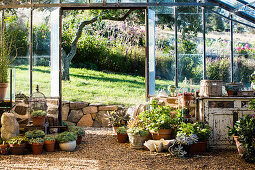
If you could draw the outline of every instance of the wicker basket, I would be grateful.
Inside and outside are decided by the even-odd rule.
[[[200,91],[199,96],[204,97],[211,97],[211,96],[213,97],[222,96],[222,84],[223,84],[222,80],[201,80],[200,83]]]

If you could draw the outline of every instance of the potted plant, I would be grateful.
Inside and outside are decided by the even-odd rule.
[[[33,121],[33,125],[36,126],[44,126],[47,113],[45,111],[41,110],[35,110],[37,111],[33,111],[31,115],[31,117]]]
[[[124,143],[128,142],[127,127],[125,126],[121,126],[123,127],[120,127],[116,130],[117,134],[117,139],[119,143]]]
[[[24,153],[24,148],[25,150],[26,143],[28,140],[29,139],[24,136],[15,136],[17,137],[12,137],[7,140],[7,142],[9,145],[11,153],[15,155],[19,155]]]
[[[239,154],[242,155],[245,160],[249,162],[255,162],[255,119],[254,115],[247,115],[243,118],[240,118],[240,120],[236,122],[233,128],[227,127],[229,128],[228,133],[229,136],[233,136],[234,134],[234,139],[236,143]]]
[[[56,144],[55,137],[52,135],[45,135],[44,140],[44,146],[46,151],[49,152],[54,152],[55,148],[55,142]]]
[[[16,56],[15,57],[11,57],[12,47],[13,49],[11,42],[7,42],[4,35],[4,30],[3,33],[1,37],[0,44],[0,79],[0,101],[3,101],[5,99],[7,87],[8,87],[8,70],[10,65],[14,60]]]
[[[181,105],[185,106],[189,106],[194,94],[189,92],[183,92],[185,93],[180,93],[177,95],[179,102],[180,100]]]
[[[235,95],[235,91],[233,86],[227,85],[226,84],[225,88],[228,94],[228,96],[233,97]]]
[[[182,108],[181,112],[183,117],[186,118],[190,118],[191,117],[190,113],[190,109],[186,107]]]
[[[30,131],[27,131],[25,134],[26,137],[30,139],[35,138],[43,138],[45,136],[45,132],[41,130],[34,130]]]
[[[42,153],[44,143],[44,139],[42,138],[31,138],[33,139],[29,139],[29,143],[31,146],[33,154],[37,155]]]
[[[125,126],[130,118],[128,114],[126,114],[126,112],[124,110],[116,111],[116,110],[111,112],[107,112],[107,116],[109,119],[109,126],[112,126],[113,128],[113,132],[116,133],[117,128],[123,126]]]
[[[128,128],[127,132],[130,143],[131,148],[138,149],[140,149],[144,148],[144,144],[148,137],[149,132],[148,131],[145,127],[142,121],[137,118],[135,119],[133,119],[128,122]]]
[[[157,102],[153,99],[151,106],[152,104],[152,109],[140,113],[138,117],[142,120],[145,125],[145,126],[152,134],[153,139],[158,140],[163,138],[163,139],[167,140],[173,138],[172,135],[180,121],[181,121],[181,114],[175,109],[173,109],[168,106],[159,106]]]
[[[77,136],[77,144],[81,144],[82,140],[82,136],[86,135],[85,134],[85,132],[83,128],[81,127],[73,126],[69,126],[68,129],[69,131],[74,132]]]
[[[66,132],[63,132],[57,135],[56,138],[56,139],[59,144],[60,149],[64,151],[74,151],[76,147],[76,144],[77,136],[74,132],[70,132],[64,131]]]
[[[6,142],[7,141],[4,141],[1,137],[0,139],[0,154],[4,155],[7,154],[7,150],[9,146]]]
[[[209,125],[203,122],[197,122],[193,124],[193,128],[192,133],[196,135],[197,135],[198,139],[199,140],[195,143],[191,145],[190,152],[192,154],[196,154],[206,152],[209,139],[211,135],[211,131]]]
[[[176,137],[175,142],[172,146],[170,146],[168,150],[172,155],[180,157],[188,157],[190,155],[189,153],[191,145],[198,141],[198,139],[197,135],[193,134],[179,133],[178,133]]]

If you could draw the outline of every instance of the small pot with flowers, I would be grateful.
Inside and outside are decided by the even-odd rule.
[[[12,137],[10,138],[6,141],[9,145],[11,153],[15,155],[19,155],[23,154],[26,146],[27,141],[28,143],[28,138],[25,136],[15,136],[17,137]]]
[[[47,113],[45,112],[47,111],[39,110],[35,110],[37,111],[33,111],[31,115],[31,117],[33,121],[33,125],[36,126],[44,126]]]
[[[125,126],[130,119],[129,115],[123,110],[121,110],[115,111],[117,110],[111,112],[107,112],[107,116],[109,119],[109,126],[112,126],[113,127],[113,131],[116,135],[116,131],[118,127]]]
[[[82,140],[82,138],[85,134],[85,132],[83,128],[82,127],[74,126],[68,126],[68,130],[71,132],[74,132],[77,136],[77,145],[80,144],[81,144]]]
[[[33,139],[29,139],[29,143],[31,146],[33,154],[37,155],[42,153],[44,144],[44,139],[42,138],[31,138]]]
[[[128,142],[127,127],[125,126],[121,126],[123,127],[120,127],[116,130],[117,134],[117,139],[119,143],[124,143]]]
[[[77,136],[74,132],[70,132],[67,131],[63,132],[59,134],[56,136],[56,140],[59,144],[60,149],[64,151],[74,151],[76,147],[76,144]]]
[[[7,152],[9,146],[6,142],[6,141],[1,138],[0,139],[0,154],[4,155],[8,153]]]
[[[55,148],[55,143],[56,143],[54,135],[45,135],[44,140],[44,146],[46,151],[49,152],[54,152]]]

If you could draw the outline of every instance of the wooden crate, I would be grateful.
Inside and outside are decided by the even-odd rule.
[[[202,97],[215,97],[222,96],[222,84],[223,84],[222,80],[201,80],[200,83],[200,91],[199,96]]]

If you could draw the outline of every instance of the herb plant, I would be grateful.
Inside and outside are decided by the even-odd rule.
[[[44,141],[55,141],[55,137],[52,135],[45,135],[44,137]]]
[[[33,111],[31,115],[32,117],[45,116],[48,114],[44,111],[42,110],[35,110],[37,111]]]
[[[56,138],[57,142],[61,143],[65,143],[70,141],[74,141],[77,140],[77,136],[74,132],[70,132],[64,131],[66,132],[63,132],[57,135]]]
[[[123,126],[122,127],[118,127],[118,129],[116,131],[117,133],[122,134],[127,134],[127,127]]]
[[[22,144],[28,141],[28,138],[25,136],[15,136],[17,137],[12,137],[7,140],[6,142],[9,144]]]
[[[85,132],[83,128],[75,126],[68,126],[68,130],[71,132],[74,132],[77,136],[81,136],[85,135]]]
[[[30,139],[35,138],[43,138],[45,135],[44,131],[40,130],[35,130],[31,131],[27,131],[25,134],[26,137]]]
[[[108,112],[107,115],[110,121],[110,126],[116,127],[120,127],[124,125],[126,125],[127,122],[130,118],[128,114],[126,114],[126,112],[122,110],[118,111],[116,111]]]
[[[37,144],[41,144],[45,141],[44,140],[43,138],[31,138],[33,139],[29,139],[29,143],[31,144],[36,143]]]

